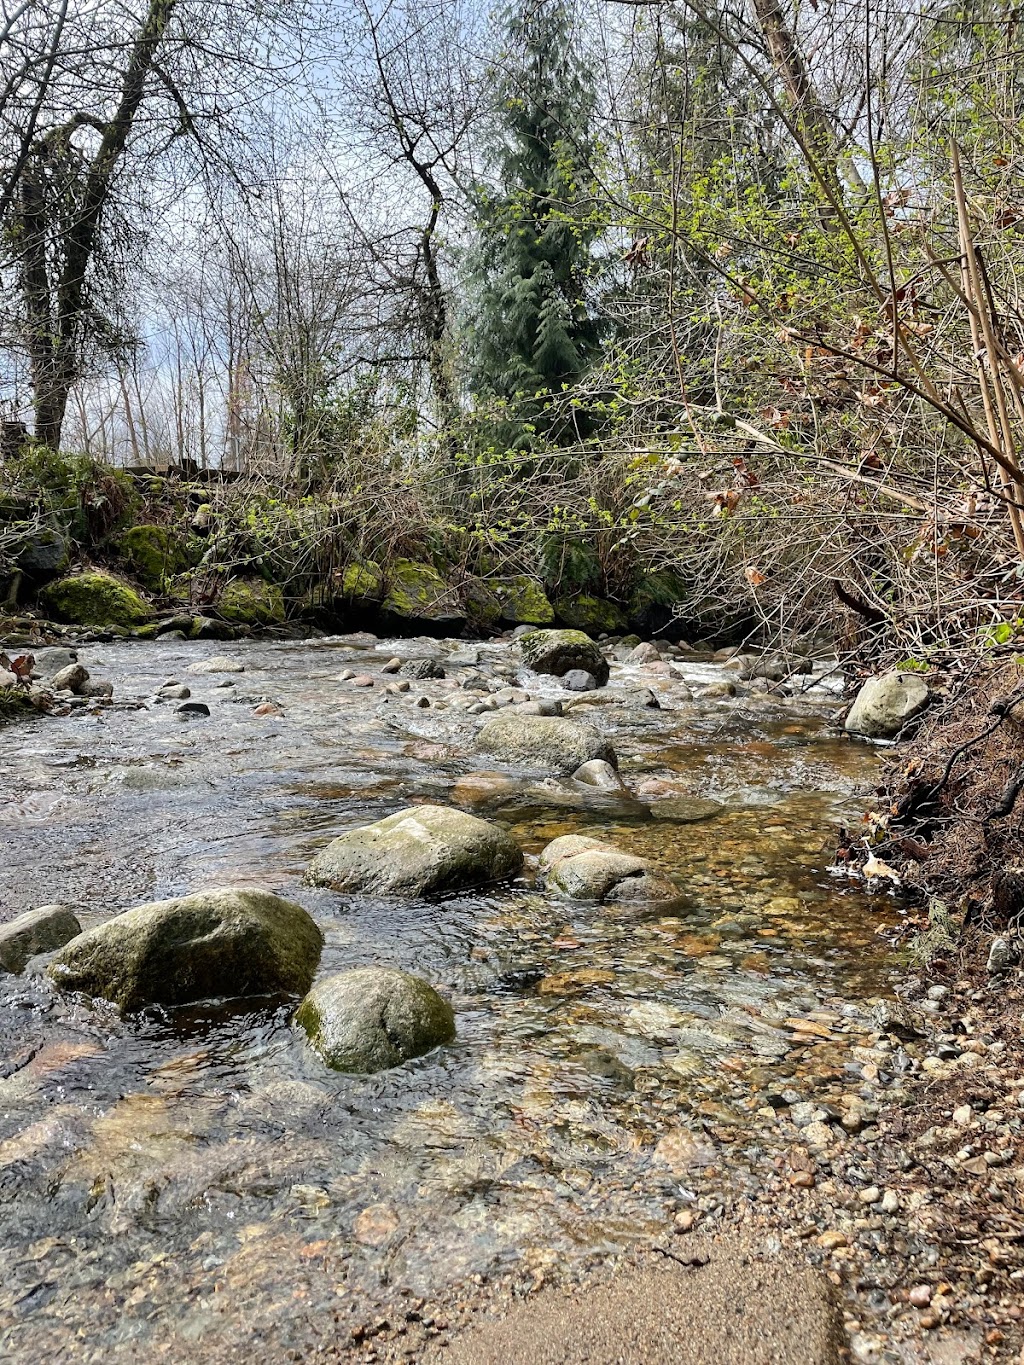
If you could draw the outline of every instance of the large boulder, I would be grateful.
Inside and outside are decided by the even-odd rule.
[[[604,736],[592,726],[562,717],[525,714],[521,711],[504,711],[485,723],[477,735],[474,746],[478,751],[489,754],[502,761],[519,767],[538,768],[553,773],[569,775],[591,760],[600,759],[616,767],[617,760],[614,749]]]
[[[503,828],[461,811],[433,804],[407,808],[371,825],[354,829],[334,840],[315,857],[306,872],[306,882],[331,889],[373,895],[418,897],[458,891],[508,879],[518,873],[523,864],[523,853]]]
[[[148,591],[156,593],[164,591],[168,579],[189,567],[189,558],[184,549],[181,534],[165,526],[142,524],[130,528],[118,541],[118,551],[132,572]]]
[[[48,905],[27,912],[0,927],[0,972],[19,974],[33,955],[59,949],[82,931],[77,917],[66,907],[61,905]]]
[[[494,590],[500,604],[500,616],[502,620],[511,624],[523,624],[541,626],[552,625],[555,619],[555,612],[540,582],[527,576],[516,576],[494,584]]]
[[[72,940],[52,961],[47,972],[61,989],[102,997],[129,1011],[153,1004],[175,1005],[202,1000],[276,994],[305,994],[312,981],[324,942],[320,930],[303,908],[268,892],[252,889],[223,888],[140,906],[113,918]]]
[[[926,682],[917,673],[903,673],[894,671],[868,680],[861,688],[845,720],[845,730],[850,733],[872,738],[893,738],[905,723],[920,713],[929,702],[930,690]]]
[[[283,623],[286,613],[283,593],[280,587],[260,579],[245,579],[237,578],[227,583],[220,596],[217,606],[222,616],[230,622],[254,626],[263,626]]]
[[[69,542],[66,534],[58,525],[27,528],[21,538],[14,543],[12,557],[16,568],[20,570],[30,587],[37,588],[66,572],[70,562]],[[19,528],[16,524],[11,530],[17,534]]]
[[[592,674],[601,686],[608,682],[609,665],[595,642],[582,632],[575,630],[541,630],[527,633],[520,637],[519,644],[524,663],[535,672],[560,677],[573,670],[580,670]]]
[[[62,578],[45,587],[40,594],[40,601],[45,610],[56,619],[72,624],[103,627],[114,625],[128,628],[144,622],[151,613],[148,603],[130,584],[115,575],[99,570],[89,570]]]
[[[622,632],[628,628],[628,619],[625,611],[612,601],[584,594],[557,598],[555,608],[558,618],[572,629],[597,634],[605,633],[610,634]]]
[[[455,589],[445,582],[431,565],[413,560],[397,560],[391,565],[387,578],[387,592],[382,605],[384,612],[400,618],[452,629],[460,628],[466,619]]]
[[[678,890],[672,883],[660,876],[648,860],[620,851],[613,846],[587,836],[567,835],[555,839],[541,852],[540,867],[547,889],[571,900],[604,902],[667,901],[678,899]]]
[[[370,1073],[396,1066],[455,1038],[455,1021],[451,1007],[428,983],[395,968],[369,967],[339,973],[319,981],[301,1003],[296,1019],[323,1060],[335,1070],[353,1073]]]
[[[378,604],[384,595],[385,587],[384,575],[378,563],[371,560],[354,560],[341,572],[336,581],[338,595],[345,599],[353,601],[365,600]]]

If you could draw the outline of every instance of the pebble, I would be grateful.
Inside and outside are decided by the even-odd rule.
[[[398,672],[402,665],[402,660],[397,657],[391,657],[381,668],[381,672],[385,674],[394,674]]]
[[[877,1186],[871,1185],[859,1191],[857,1198],[859,1202],[865,1205],[871,1205],[877,1203],[881,1200],[881,1192]]]
[[[363,688],[371,688],[375,685],[373,677],[367,674],[362,674],[351,677],[353,686]]]
[[[932,1295],[932,1287],[926,1284],[920,1284],[913,1287],[908,1294],[908,1301],[913,1307],[922,1308],[926,1307],[930,1304]]]

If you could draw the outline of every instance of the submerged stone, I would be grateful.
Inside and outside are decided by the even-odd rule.
[[[313,859],[306,873],[306,882],[335,890],[374,895],[420,897],[462,890],[512,878],[522,868],[523,852],[503,828],[462,811],[435,805],[421,805],[402,810],[378,822],[350,831],[334,840]]]
[[[303,908],[266,891],[224,888],[139,906],[113,918],[72,940],[51,963],[47,972],[59,988],[105,998],[127,1011],[153,1004],[175,1005],[218,998],[305,993],[311,984],[323,944],[322,932]]]
[[[450,1005],[426,982],[399,969],[384,967],[366,967],[330,976],[318,982],[299,1006],[296,1019],[323,1060],[333,1069],[353,1073],[371,1073],[396,1066],[455,1039],[455,1018]]]

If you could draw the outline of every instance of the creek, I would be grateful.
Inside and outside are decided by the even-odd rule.
[[[766,695],[686,701],[684,690],[723,678],[719,665],[685,662],[678,682],[617,663],[603,701],[579,700],[574,709],[610,735],[632,797],[503,770],[471,749],[479,719],[453,707],[460,658],[507,683],[516,667],[509,644],[355,638],[299,642],[96,644],[79,651],[92,673],[113,680],[118,705],[35,719],[0,732],[2,903],[7,916],[46,902],[69,903],[86,926],[133,905],[209,886],[260,885],[305,905],[326,933],[321,973],[372,963],[395,964],[426,978],[454,1004],[459,1034],[452,1046],[371,1078],[330,1073],[291,1025],[289,1003],[196,1007],[123,1019],[107,1007],[55,994],[35,962],[25,976],[0,979],[0,1355],[13,1360],[185,1359],[193,1341],[199,1358],[283,1359],[351,1331],[514,1269],[528,1283],[633,1245],[657,1245],[687,1207],[711,1217],[731,1193],[750,1189],[791,1141],[766,1115],[785,1103],[829,1104],[858,1080],[873,1030],[870,1001],[890,993],[895,968],[884,933],[899,917],[893,905],[829,874],[834,827],[859,821],[875,769],[872,749],[842,740],[828,722],[837,702],[822,685],[790,698]],[[425,799],[506,821],[529,857],[518,884],[422,905],[357,900],[301,885],[309,858],[335,834]],[[678,906],[569,906],[533,887],[530,866],[552,837],[582,831],[649,858],[682,889]],[[378,669],[392,655],[440,658],[450,677],[387,696]],[[153,694],[170,677],[186,683],[212,714],[188,719]],[[227,653],[245,672],[189,676],[190,663]],[[372,690],[335,681],[345,667],[378,674]],[[562,696],[555,679],[521,678],[534,696]],[[662,710],[639,704],[648,685],[660,696]],[[281,714],[254,714],[263,698],[277,703]]]

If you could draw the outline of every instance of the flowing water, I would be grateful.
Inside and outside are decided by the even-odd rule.
[[[6,917],[41,903],[68,902],[86,925],[133,905],[212,885],[261,885],[304,904],[327,936],[320,972],[372,963],[396,964],[428,979],[454,1003],[459,1033],[454,1045],[373,1078],[334,1075],[306,1048],[285,1006],[242,1012],[211,1006],[123,1019],[105,1006],[57,996],[39,970],[0,980],[0,1356],[7,1360],[284,1359],[403,1312],[511,1268],[527,1278],[663,1238],[678,1210],[754,1186],[783,1143],[756,1114],[780,1090],[824,1102],[856,1072],[857,1049],[871,1033],[866,1001],[887,992],[891,966],[882,932],[896,912],[828,875],[830,826],[858,818],[874,767],[870,750],[838,740],[826,721],[834,703],[820,687],[801,698],[682,701],[677,684],[617,666],[609,693],[634,701],[649,682],[665,708],[595,703],[584,712],[611,735],[634,798],[612,797],[571,784],[499,771],[471,750],[478,719],[439,703],[466,696],[447,682],[416,683],[406,697],[359,690],[334,679],[345,666],[378,668],[391,653],[473,659],[459,642],[350,640],[295,643],[94,645],[81,652],[94,675],[113,679],[120,705],[35,720],[0,732],[2,905]],[[387,904],[311,890],[300,883],[308,858],[335,834],[417,801],[451,802],[509,824],[529,856],[558,834],[583,830],[653,859],[684,893],[672,908],[569,906],[533,887],[530,869],[517,885],[428,904]],[[213,714],[188,721],[153,694],[171,676],[187,682]],[[245,672],[187,676],[190,662],[227,652]],[[484,670],[515,666],[507,644],[480,648]],[[723,676],[717,667],[692,665],[693,685]],[[278,702],[281,714],[253,714],[263,698]]]

